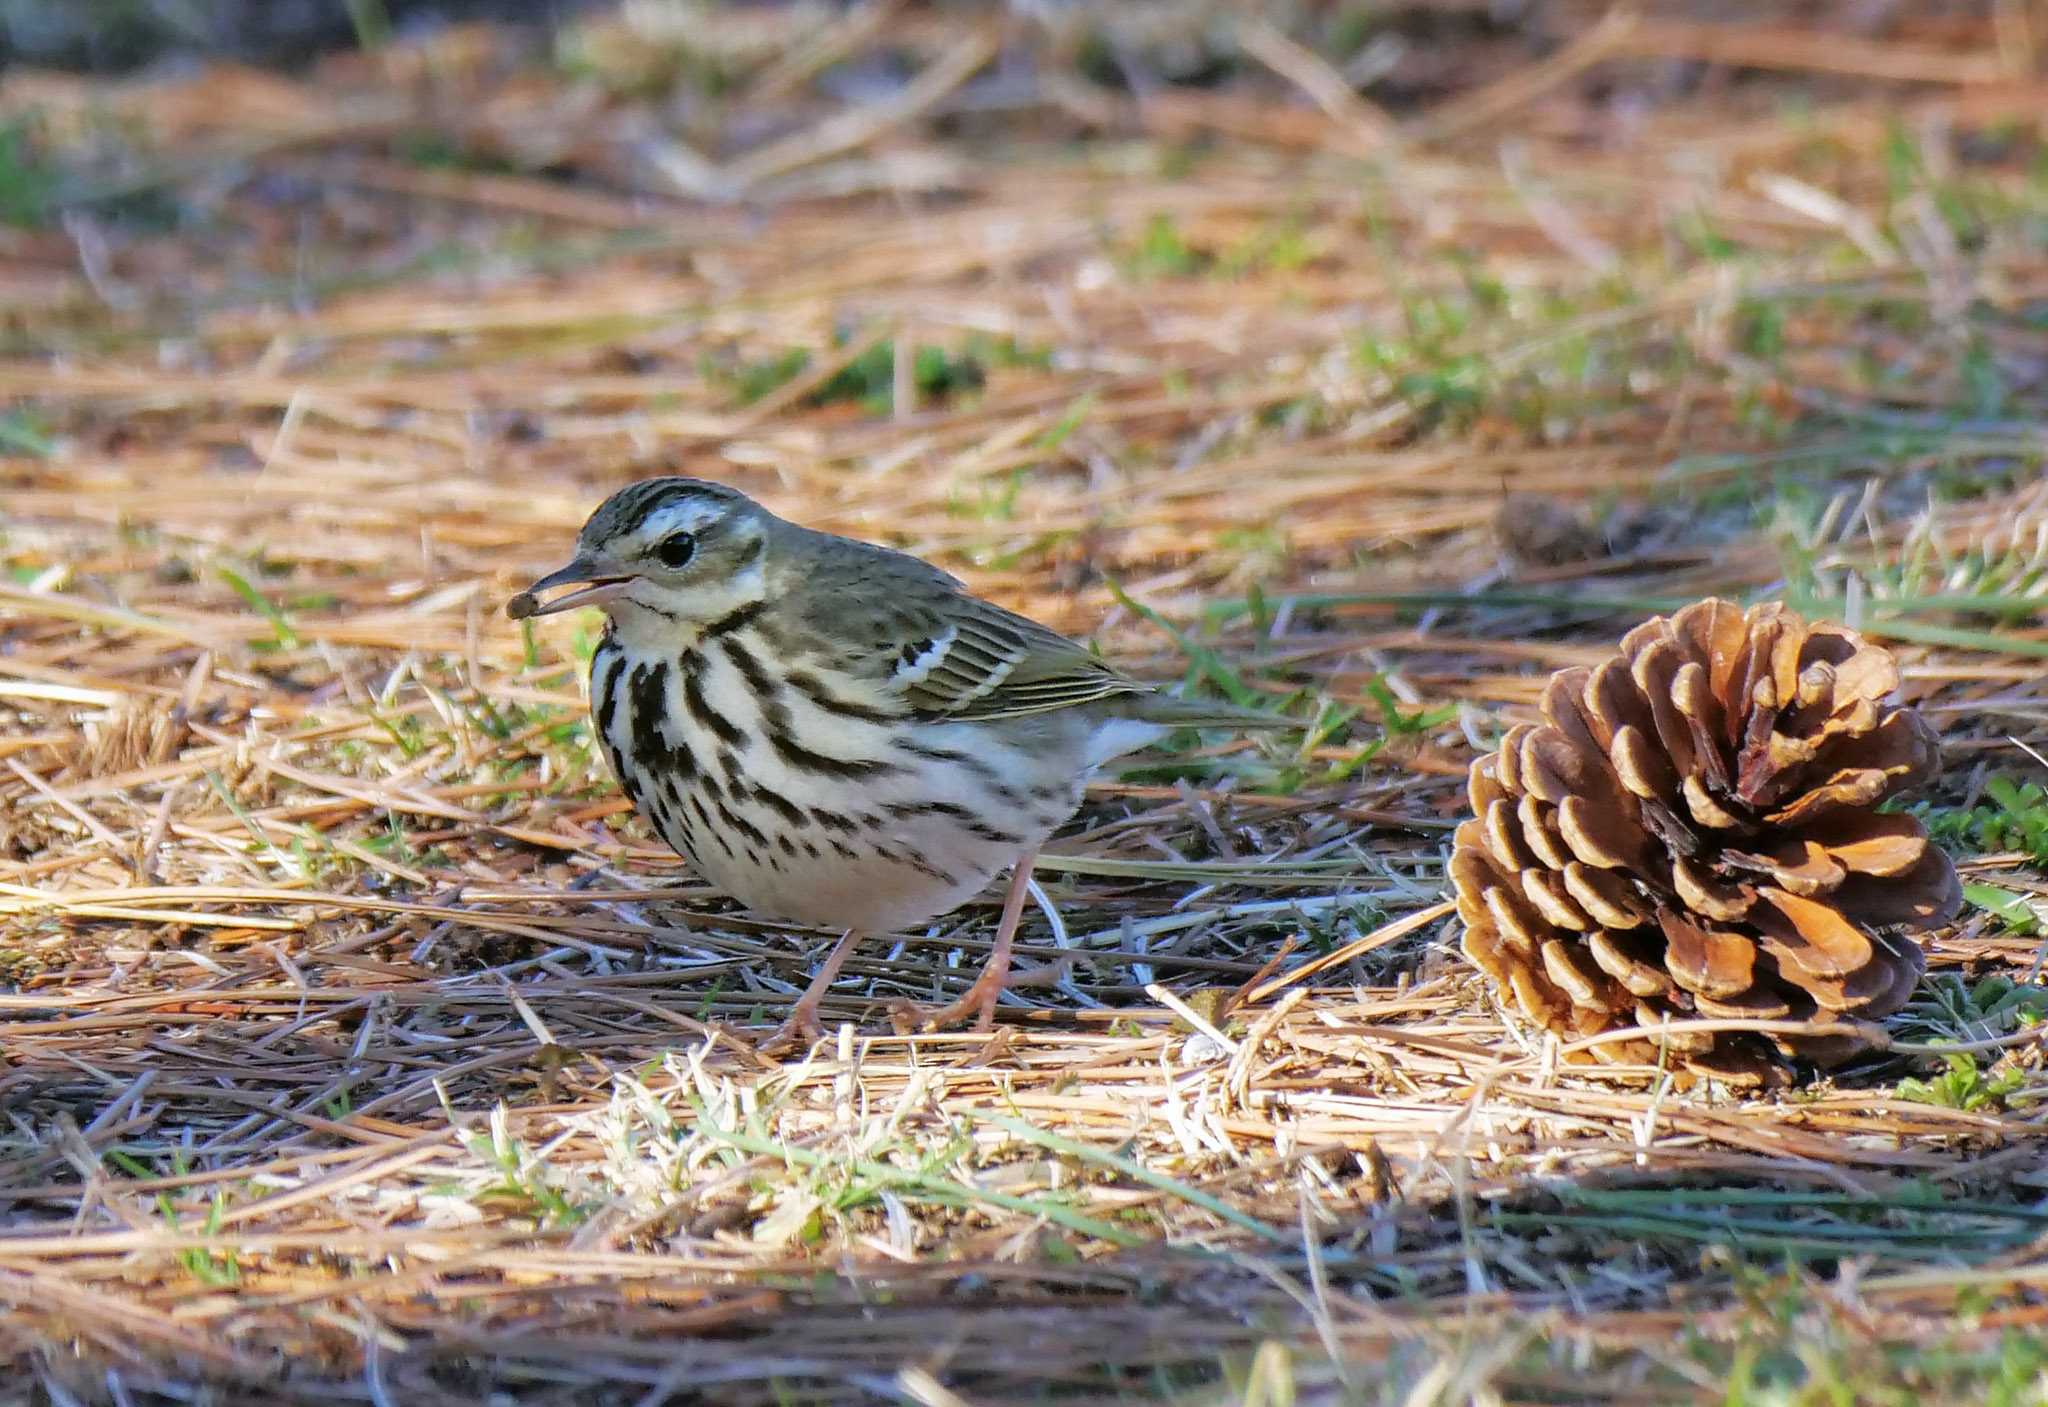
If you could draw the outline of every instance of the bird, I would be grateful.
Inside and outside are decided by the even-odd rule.
[[[759,1048],[770,1051],[821,1036],[820,1003],[860,939],[919,928],[978,894],[1006,867],[1012,872],[988,962],[959,1000],[927,1016],[929,1029],[965,1023],[990,1031],[1039,847],[1076,812],[1094,770],[1181,727],[1293,727],[1285,716],[1176,696],[1125,674],[1076,641],[970,593],[959,580],[914,555],[788,522],[734,488],[699,478],[661,477],[630,483],[603,501],[580,530],[572,559],[507,602],[515,621],[595,605],[609,618],[590,662],[589,701],[593,731],[622,789],[654,831],[706,881],[762,916],[841,932],[784,1022]]]

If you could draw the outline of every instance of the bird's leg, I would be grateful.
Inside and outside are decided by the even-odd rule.
[[[816,1041],[824,1033],[817,1014],[821,1000],[835,980],[840,969],[860,936],[857,930],[849,929],[840,938],[828,954],[810,983],[793,1006],[787,1018],[757,1049],[764,1054],[796,1046],[801,1041]]]
[[[1036,849],[1020,857],[1015,864],[991,951],[981,972],[965,994],[955,1002],[929,1015],[926,1022],[928,1030],[959,1022],[971,1014],[974,1018],[973,1030],[986,1031],[991,1028],[996,1005],[1009,977],[1013,943],[1027,896]]]

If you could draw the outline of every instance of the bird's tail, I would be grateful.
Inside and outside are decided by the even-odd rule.
[[[1162,692],[1150,692],[1128,696],[1129,717],[1167,727],[1202,727],[1256,729],[1302,729],[1308,726],[1304,721],[1285,716],[1203,699],[1190,699]]]

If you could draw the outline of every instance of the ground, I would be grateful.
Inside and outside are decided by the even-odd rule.
[[[38,1402],[2030,1403],[2048,1400],[2040,969],[2048,739],[2048,439],[2048,15],[2012,3],[1759,5],[1735,27],[1644,9],[1435,3],[1274,9],[636,4],[539,31],[466,27],[352,44],[289,73],[225,67],[96,79],[17,69],[0,81],[0,443],[0,1339]],[[626,808],[592,749],[581,693],[593,615],[512,624],[501,612],[612,487],[676,469],[728,480],[801,522],[913,550],[1146,676],[1302,719],[1272,740],[1189,734],[1106,775],[1043,862],[1018,986],[995,1037],[895,1035],[890,1004],[957,994],[986,950],[999,894],[851,960],[816,1050],[756,1054],[829,938],[756,920],[699,884]],[[1970,908],[1927,940],[1929,976],[1879,1053],[1773,1092],[1587,1063],[1515,1017],[1462,956],[1441,899],[1468,765],[1533,708],[1551,670],[1599,660],[1643,618],[1714,593],[1852,621],[1900,655],[1906,696],[1943,736],[1942,775],[1912,805],[1959,860]]]

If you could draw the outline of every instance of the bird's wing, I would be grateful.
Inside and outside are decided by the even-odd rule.
[[[955,578],[913,556],[845,539],[829,539],[829,549],[806,554],[792,595],[806,604],[804,626],[815,648],[884,701],[917,717],[970,721],[1000,720],[1113,700],[1109,713],[1171,727],[1298,727],[1280,716],[1167,694],[1122,673],[1083,646],[1032,620],[971,595]]]
[[[894,678],[914,712],[961,720],[992,720],[1040,713],[1147,691],[1078,644],[1037,623],[960,592],[934,615],[933,630],[919,653],[900,656]]]
[[[799,595],[807,604],[806,633],[870,688],[914,716],[963,720],[992,720],[1046,712],[1118,696],[1150,693],[1148,687],[1128,678],[1078,644],[1037,623],[967,593],[958,581],[920,559],[875,546],[833,539],[828,550],[810,555]]]

